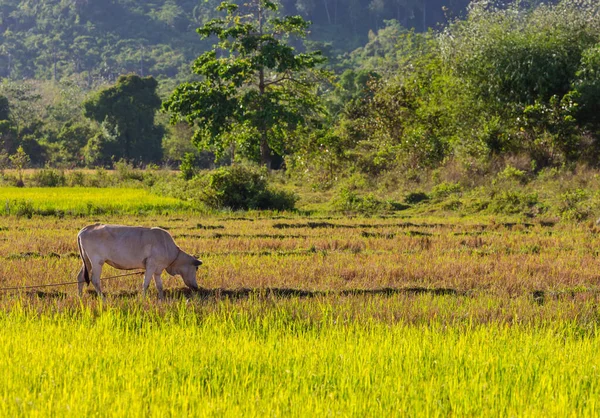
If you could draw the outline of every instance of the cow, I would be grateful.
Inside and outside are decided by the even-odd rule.
[[[106,263],[115,268],[127,270],[136,269],[145,269],[145,274],[143,286],[143,292],[145,296],[152,277],[154,277],[159,299],[164,299],[164,295],[161,275],[164,269],[171,275],[180,275],[187,286],[193,290],[197,290],[196,271],[203,262],[188,254],[178,247],[169,233],[163,229],[117,225],[94,224],[84,227],[78,234],[77,239],[79,250],[83,265],[78,274],[78,294],[82,295],[84,283],[90,284],[90,278],[99,296],[103,297],[100,280],[103,264]]]

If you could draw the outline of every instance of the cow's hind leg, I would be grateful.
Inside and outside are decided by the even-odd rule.
[[[97,292],[98,296],[102,297],[104,300],[104,295],[102,291],[101,284],[101,279],[100,281],[102,271],[103,263],[96,263],[92,269],[91,281],[95,288]]]

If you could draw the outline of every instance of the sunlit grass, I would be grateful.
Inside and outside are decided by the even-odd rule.
[[[473,416],[595,416],[598,412],[600,353],[597,349],[600,338],[594,333],[582,335],[572,323],[558,322],[541,328],[503,325],[440,327],[434,323],[422,326],[338,323],[331,316],[305,327],[284,312],[268,311],[257,318],[224,306],[209,315],[199,316],[182,302],[170,315],[158,317],[140,310],[126,312],[110,309],[41,317],[18,309],[0,318],[0,413],[4,416],[282,416]]]
[[[154,195],[144,189],[128,188],[98,188],[76,187],[40,188],[29,188],[1,187],[0,192],[0,212],[4,214],[16,214],[22,216],[28,216],[32,214],[58,214],[62,213],[90,215],[108,213],[116,214],[139,213],[151,212],[158,213],[172,211],[185,211],[191,209],[191,205],[178,199]]]

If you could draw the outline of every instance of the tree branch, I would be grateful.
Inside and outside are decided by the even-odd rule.
[[[287,80],[299,84],[303,86],[308,86],[309,84],[310,83],[305,83],[290,76],[285,76],[278,79],[268,82],[267,81],[264,85],[266,88],[267,86],[275,84],[276,85],[281,83],[282,82]]]

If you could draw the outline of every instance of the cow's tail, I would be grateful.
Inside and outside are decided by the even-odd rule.
[[[83,273],[85,281],[88,285],[90,284],[89,271],[86,261],[86,257],[82,248],[81,243],[79,235],[77,239],[80,256],[82,260],[83,264]]]

